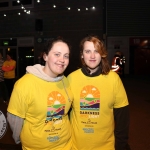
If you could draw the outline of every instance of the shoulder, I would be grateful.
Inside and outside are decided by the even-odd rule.
[[[62,80],[64,86],[69,87],[69,82],[66,76],[64,76]]]
[[[7,64],[8,62],[6,59],[3,64]]]
[[[116,77],[116,78],[120,76],[115,72],[111,70],[110,71],[108,74],[108,76],[112,77]]]
[[[15,60],[11,60],[13,61],[11,62],[15,64],[17,62]]]
[[[62,80],[65,82],[68,82],[68,80],[66,76],[64,76]]]
[[[118,80],[120,80],[120,79],[119,75],[115,72],[111,70],[110,70],[108,74],[106,75],[102,75],[102,78],[104,78],[110,81],[111,82]]]
[[[122,88],[121,87],[119,87],[123,85],[122,81],[120,77],[116,72],[112,71],[110,71],[108,75],[108,79],[109,83],[113,84],[114,86],[114,87],[118,88],[118,87]]]
[[[34,75],[30,74],[26,73],[28,74],[26,74],[16,81],[15,86],[16,87],[21,87],[19,88],[23,87],[27,87],[25,86],[30,87],[34,85],[35,84],[33,84],[36,77]]]
[[[71,78],[70,77],[79,75],[81,73],[81,69],[81,68],[74,71],[67,76],[67,78]]]

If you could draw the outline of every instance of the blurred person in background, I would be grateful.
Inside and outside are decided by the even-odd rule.
[[[4,71],[2,70],[2,66],[4,62],[1,51],[0,54],[0,99],[1,97],[4,103],[5,103],[9,100],[8,93],[5,83],[4,78]]]
[[[13,60],[13,56],[11,52],[7,52],[6,59],[3,64],[2,69],[4,72],[4,78],[6,86],[8,90],[8,95],[10,99],[10,96],[12,92],[15,80],[16,75],[15,77],[16,62],[17,61]]]
[[[112,66],[111,67],[112,71],[116,72],[117,74],[122,75],[122,67],[123,63],[121,57],[121,52],[120,51],[116,51],[112,61]]]
[[[116,51],[112,61],[112,66],[111,67],[112,71],[116,72],[120,77],[124,77],[125,74],[124,73],[125,66],[126,60],[124,55],[123,52],[119,51]]]

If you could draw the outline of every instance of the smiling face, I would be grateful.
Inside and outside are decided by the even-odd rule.
[[[82,56],[81,56],[84,61],[84,62],[86,65],[92,72],[97,70],[97,68],[98,68],[101,61],[101,56],[99,52],[97,52],[99,51],[95,49],[93,42],[88,41],[85,41],[84,45],[83,43],[83,51]]]
[[[44,59],[46,63],[44,68],[44,72],[51,77],[57,77],[58,75],[63,73],[67,67],[69,63],[69,53],[70,53],[68,45],[66,43],[59,41],[55,43],[54,43],[52,47],[47,55],[45,53],[44,58]]]

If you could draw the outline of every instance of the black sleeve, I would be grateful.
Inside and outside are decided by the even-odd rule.
[[[128,139],[129,125],[129,106],[124,106],[126,107],[118,108],[114,108],[114,112],[115,128],[115,132],[114,130],[115,138],[115,150],[130,150],[128,143]]]

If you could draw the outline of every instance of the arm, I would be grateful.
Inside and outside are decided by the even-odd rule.
[[[125,107],[118,108],[114,108],[114,112],[115,128],[115,132],[114,130],[115,136],[115,150],[127,150],[126,148],[128,145],[128,139],[129,123],[129,106],[125,106]]]
[[[15,67],[16,66],[2,66],[2,70],[6,72],[13,70]]]
[[[7,113],[7,119],[11,129],[13,133],[13,135],[12,135],[14,140],[16,144],[19,144],[20,142],[20,135],[22,128],[24,120],[24,119],[14,115],[8,112]]]
[[[12,61],[10,66],[9,64],[8,66],[8,63],[4,62],[2,68],[2,70],[6,72],[14,70],[16,67],[16,61]]]

